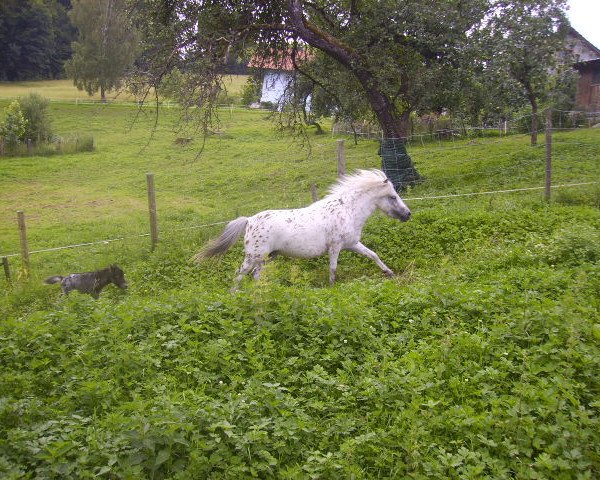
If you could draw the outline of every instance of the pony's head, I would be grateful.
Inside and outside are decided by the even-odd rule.
[[[373,199],[376,206],[389,216],[404,221],[409,220],[411,213],[409,209],[396,192],[391,181],[387,177],[381,170],[374,169],[370,170],[359,170],[352,174],[346,176],[339,180],[331,189],[331,195],[340,194],[346,191],[361,191],[369,194]]]
[[[382,181],[383,186],[378,190],[379,194],[376,199],[376,203],[377,207],[390,217],[398,219],[404,222],[409,220],[411,216],[411,212],[395,190],[391,181],[381,172],[385,178]]]
[[[127,282],[125,278],[123,271],[118,265],[114,264],[109,267],[109,277],[111,282],[117,286],[122,289],[126,289],[128,286]]]

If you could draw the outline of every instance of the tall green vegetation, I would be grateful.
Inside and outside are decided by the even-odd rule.
[[[126,12],[124,0],[75,0],[70,15],[72,21],[79,31],[78,39],[73,44],[73,56],[67,63],[65,67],[68,76],[72,77],[78,89],[85,90],[90,96],[99,90],[102,101],[106,101],[106,92],[120,87],[125,71],[132,63],[135,58],[137,49],[137,37]]]
[[[0,141],[1,141],[10,148],[14,148],[19,142],[23,140],[28,127],[28,122],[23,113],[20,103],[15,99],[6,109],[4,123],[0,127]]]
[[[71,55],[71,43],[75,35],[75,29],[71,24],[66,11],[71,6],[69,1],[41,0],[22,1],[18,0],[3,0],[0,4],[0,80],[9,81],[36,79],[58,78],[63,75],[63,64]]]
[[[15,147],[20,142],[25,142],[29,141],[35,144],[49,141],[52,135],[52,129],[51,122],[48,111],[49,101],[38,94],[33,93],[25,97],[14,100],[6,109],[6,114],[4,122],[0,127],[0,135],[5,143],[11,147]]]
[[[30,140],[35,143],[47,142],[51,139],[52,133],[52,125],[48,110],[49,105],[49,101],[38,94],[32,93],[26,97],[20,98],[19,103],[24,116],[27,120],[27,126],[23,138]]]
[[[79,152],[84,151],[90,151],[94,149],[94,144],[92,135],[72,131],[61,137],[53,135],[53,126],[49,111],[50,104],[49,100],[36,93],[32,93],[11,102],[5,109],[4,121],[0,125],[0,154],[8,156],[46,156]]]
[[[13,286],[0,279],[0,477],[8,479],[224,479],[398,479],[593,480],[599,470],[600,281],[600,190],[594,185],[555,190],[548,204],[538,191],[420,200],[413,198],[543,185],[544,150],[530,148],[527,135],[414,148],[414,156],[427,180],[406,195],[414,217],[404,224],[377,214],[366,225],[363,240],[400,273],[396,279],[386,279],[371,262],[348,252],[341,263],[340,284],[328,287],[326,258],[307,260],[275,258],[258,284],[248,280],[237,295],[228,291],[243,254],[240,244],[221,260],[197,265],[188,260],[223,225],[204,225],[267,208],[304,205],[310,200],[310,183],[318,182],[320,192],[336,178],[335,139],[319,138],[309,156],[272,131],[263,112],[234,110],[223,114],[221,134],[208,137],[201,160],[193,161],[200,138],[185,146],[173,143],[179,111],[170,107],[160,119],[154,141],[146,143],[153,116],[140,115],[139,123],[125,131],[137,109],[126,105],[96,106],[52,103],[58,135],[82,124],[101,139],[93,153],[0,163],[0,204],[0,253],[20,251],[13,210],[26,209],[32,250],[125,236],[121,241],[31,255],[31,279],[17,278],[18,260],[12,257]],[[600,146],[595,129],[555,132],[554,173],[557,183],[597,180]],[[57,286],[41,285],[44,276],[91,270],[116,262],[125,269],[129,291],[108,287],[97,301],[76,293],[62,297]],[[127,235],[147,232],[146,170],[155,172],[162,243],[151,253],[147,237],[132,238]],[[347,146],[348,169],[376,167],[372,141]]]

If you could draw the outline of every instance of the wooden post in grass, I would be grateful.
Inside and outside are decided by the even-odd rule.
[[[2,258],[3,268],[4,266],[4,271],[6,278],[9,283],[11,282],[10,269],[8,257],[4,256]]]
[[[151,246],[152,251],[154,250],[158,242],[158,230],[157,213],[155,196],[154,179],[154,173],[146,173],[147,180],[148,200],[150,224]]]
[[[27,235],[26,229],[25,216],[23,211],[17,211],[17,215],[20,238],[22,264],[25,276],[28,276],[30,267],[29,254]]]
[[[346,174],[346,161],[344,143],[344,139],[337,139],[337,162],[338,177],[342,176]]]
[[[552,166],[552,111],[549,107],[546,111],[546,119],[545,134],[546,152],[545,175],[545,192],[544,196],[546,201],[549,201],[551,197],[551,188]]]
[[[318,199],[317,187],[315,183],[311,184],[311,193],[313,202],[316,202]]]

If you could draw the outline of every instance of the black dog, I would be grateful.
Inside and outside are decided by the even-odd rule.
[[[73,290],[77,290],[82,293],[86,293],[97,299],[100,293],[104,287],[111,283],[115,284],[118,288],[126,289],[128,285],[125,279],[123,270],[118,265],[112,265],[104,269],[92,272],[80,273],[71,274],[65,277],[61,276],[53,276],[46,279],[43,283],[50,284],[61,283],[62,293],[67,294]]]

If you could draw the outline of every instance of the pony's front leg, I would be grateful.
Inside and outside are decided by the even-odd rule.
[[[333,248],[330,248],[329,251],[330,280],[330,285],[333,285],[335,283],[336,277],[337,264],[339,255],[341,249],[337,247]]]
[[[358,243],[351,247],[347,248],[349,250],[354,252],[365,256],[373,260],[383,271],[387,276],[392,277],[394,276],[394,272],[385,265],[381,260],[376,253],[366,247],[362,243],[358,242]]]

